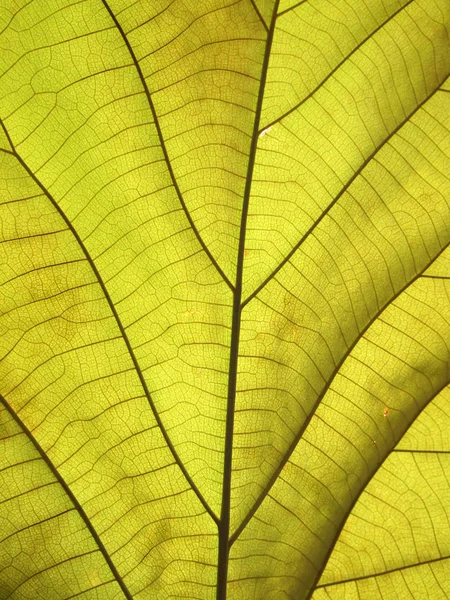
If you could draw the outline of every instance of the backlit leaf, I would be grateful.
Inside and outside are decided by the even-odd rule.
[[[444,600],[450,596],[450,306],[450,5],[448,0],[136,0],[5,0],[0,13],[0,599],[22,599],[365,600]]]

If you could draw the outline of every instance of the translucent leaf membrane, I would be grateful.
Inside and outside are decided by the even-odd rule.
[[[89,2],[63,5],[59,11],[49,4],[41,15],[38,3],[26,4],[3,34],[4,42],[12,47],[20,42],[22,56],[6,55],[2,89],[5,107],[4,122],[17,152],[77,233],[105,288],[115,310],[124,332],[116,330],[115,335],[127,337],[142,379],[151,387],[152,398],[178,452],[214,509],[220,511],[223,453],[223,429],[219,424],[224,421],[231,307],[230,292],[203,250],[186,217],[175,190],[146,93],[130,52],[109,13]],[[24,69],[35,74],[31,82],[17,88],[17,78],[24,77]],[[47,241],[65,249],[55,236]],[[113,368],[105,357],[99,368]],[[71,234],[67,234],[68,245],[77,243]],[[119,16],[124,19],[129,13],[125,6]],[[152,40],[152,32],[141,31]]]
[[[26,434],[1,403],[0,409],[0,422],[2,429],[2,461],[3,465],[1,473],[2,483],[0,490],[0,557],[2,588],[2,597],[31,598],[39,597],[44,589],[50,597],[57,599],[79,594],[84,598],[104,600],[123,598],[123,594],[105,559],[73,504]]]
[[[434,598],[444,600],[450,593],[448,570],[450,563],[450,507],[448,403],[450,389],[448,385],[438,393],[414,423],[380,468],[356,504],[341,533],[313,599],[367,597],[370,593],[373,598]],[[441,439],[443,430],[446,434],[446,440]]]
[[[448,409],[448,404],[450,397],[450,388],[446,387],[439,393],[420,415],[404,436],[400,441],[395,450],[408,452],[421,451],[443,453],[450,452],[450,415]]]
[[[235,474],[233,478],[236,527],[269,484],[290,446],[298,436],[340,365],[364,331],[388,304],[424,270],[449,240],[448,219],[448,197],[450,182],[446,165],[450,164],[449,149],[442,151],[437,144],[450,126],[450,94],[438,93],[430,98],[403,127],[385,142],[370,162],[362,169],[301,246],[243,310],[239,385],[236,405]],[[441,123],[437,122],[437,115],[445,115]],[[432,213],[427,207],[432,202]]]
[[[198,230],[211,252],[230,278],[235,277],[242,200],[258,90],[262,56],[264,52],[265,32],[251,3],[233,0],[181,1],[147,4],[140,2],[115,0],[110,3],[111,11],[117,14],[117,21],[132,48],[149,91],[177,186]],[[273,1],[267,2],[266,16]]]
[[[266,29],[268,29],[271,23],[274,8],[276,4],[275,0],[250,0],[253,5],[255,10],[258,15],[261,22]]]
[[[448,110],[449,98],[438,90],[448,75],[449,65],[448,49],[449,41],[442,23],[442,11],[450,12],[448,2],[435,3],[427,1],[410,3],[371,35],[359,18],[348,34],[352,40],[355,32],[364,40],[362,44],[353,43],[354,48],[339,52],[340,62],[333,71],[326,67],[327,79],[322,78],[314,60],[307,61],[318,84],[292,112],[280,105],[288,95],[280,85],[279,77],[292,87],[293,75],[285,76],[277,63],[268,72],[265,99],[273,96],[274,110],[265,118],[263,113],[254,173],[247,231],[244,294],[248,295],[266,279],[300,243],[352,182],[357,174],[370,163],[368,171],[377,178],[376,194],[386,177],[374,156],[401,128],[400,141],[394,142],[398,153],[413,152],[413,148],[399,148],[398,144],[415,145],[421,136],[431,145],[437,123]],[[315,11],[305,26],[314,48],[317,35],[322,33]],[[399,157],[394,159],[391,177],[402,187],[405,177],[405,167]],[[434,199],[433,181],[424,178],[421,192],[425,207]],[[323,60],[330,60],[330,34],[324,35]],[[344,28],[349,32],[349,21],[339,2],[338,10]],[[336,30],[337,26],[330,12],[324,10],[329,30]],[[308,2],[296,9],[295,14],[313,10],[314,2]],[[371,202],[360,197],[361,209],[366,213],[371,210]],[[301,42],[288,36],[288,45],[294,53]],[[291,63],[282,53],[279,58],[285,66],[291,68]],[[276,31],[281,38],[287,36],[281,28],[283,19]],[[276,36],[272,56],[278,57]],[[428,101],[427,110],[420,110],[420,106]],[[299,61],[305,62],[304,54],[298,53]],[[336,37],[342,44],[344,37],[336,33]],[[449,133],[443,127],[440,137]],[[371,11],[362,11],[368,19]],[[436,168],[433,163],[424,168]],[[303,82],[304,69],[300,73]]]
[[[366,0],[358,4],[328,0],[287,1],[282,0],[279,6],[277,23],[269,67],[262,117],[263,126],[280,119],[280,116],[296,109],[322,85],[372,37],[401,11],[410,4],[411,0]]]
[[[235,595],[262,597],[264,589],[269,596],[282,588],[287,597],[306,597],[327,559],[335,538],[358,497],[388,454],[427,403],[447,385],[450,323],[448,307],[448,281],[418,277],[402,291],[359,338],[339,370],[329,376],[327,389],[322,392],[323,399],[309,422],[300,431],[302,435],[289,459],[278,468],[276,481],[264,496],[254,515],[233,545],[231,552],[231,578]]]
[[[450,235],[450,5],[447,0],[301,0],[161,0],[9,1],[0,3],[0,496],[0,598],[19,600],[54,599],[325,600],[439,600],[449,597],[449,453]]]
[[[407,600],[415,600],[420,597],[429,600],[447,600],[449,592],[448,579],[449,560],[439,560],[439,562],[420,565],[412,569],[404,569],[374,578],[343,584],[335,588],[319,588],[313,596],[314,600],[350,600],[362,598],[385,598],[389,600],[400,598]]]
[[[287,12],[309,0],[280,0],[278,7],[277,14],[279,15],[285,12]]]
[[[123,586],[135,597],[147,597],[149,585],[154,591],[167,586],[177,591],[186,571],[190,572],[190,583],[180,585],[192,591],[214,582],[214,569],[205,569],[214,541],[215,526],[184,477],[158,426],[104,292],[73,234],[42,191],[13,156],[1,154],[2,181],[6,183],[1,208],[1,219],[10,263],[2,268],[2,293],[1,342],[2,364],[0,385],[6,399],[3,403],[27,426],[21,437],[36,440],[52,469],[71,491],[123,580]],[[18,571],[22,580],[10,584],[33,592],[17,592],[17,598],[35,598],[46,586],[51,557],[25,569],[35,524],[54,517],[43,508],[34,513],[28,506],[53,508],[50,499],[54,493],[55,516],[65,506],[75,513],[59,518],[67,521],[67,536],[61,528],[51,534],[62,537],[60,550],[53,541],[52,559],[58,564],[70,561],[55,578],[80,577],[80,584],[89,590],[82,561],[66,555],[69,547],[92,550],[97,544],[78,523],[79,517],[57,485],[39,487],[36,483],[38,474],[26,473],[11,460],[28,461],[30,442],[16,455],[10,452],[3,455],[2,488],[6,493],[4,509],[13,511],[14,519],[9,525],[7,537],[1,542],[3,581],[10,583],[10,573]],[[178,547],[180,572],[172,567],[171,548]],[[104,565],[100,570],[91,561],[99,583],[106,582]],[[69,584],[61,592],[66,598],[73,585]],[[42,545],[45,541],[42,527],[38,528]],[[52,479],[42,464],[46,482]],[[22,535],[27,549],[20,551]],[[190,521],[190,532],[186,536],[185,527]],[[1,420],[2,432],[9,426]],[[11,554],[19,559],[4,560]],[[152,542],[146,544],[150,530]],[[56,522],[45,527],[58,527]]]

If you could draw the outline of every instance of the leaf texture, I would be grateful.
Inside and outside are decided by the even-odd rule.
[[[0,8],[0,556],[0,599],[48,599],[339,600],[444,600],[450,596],[449,378],[450,370],[450,6],[447,0],[204,0],[53,0],[6,0]]]

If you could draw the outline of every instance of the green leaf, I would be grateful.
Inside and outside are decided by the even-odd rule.
[[[7,0],[0,5],[0,251],[0,599],[21,599],[364,600],[444,600],[450,596],[450,309],[450,5],[448,0],[157,0]]]

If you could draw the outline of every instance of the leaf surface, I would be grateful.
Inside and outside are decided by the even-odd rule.
[[[178,0],[149,2],[126,0],[9,0],[0,7],[0,231],[1,253],[0,282],[0,599],[186,598],[207,600],[444,599],[450,596],[449,377],[450,299],[450,6],[447,0],[377,0],[352,3],[323,0]]]

